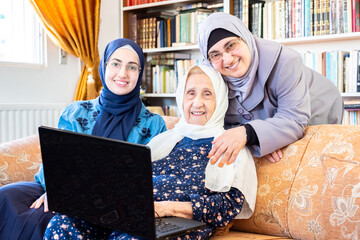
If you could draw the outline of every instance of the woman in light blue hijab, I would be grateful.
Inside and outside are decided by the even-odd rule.
[[[144,55],[141,47],[131,40],[123,38],[114,40],[107,45],[100,63],[99,72],[103,87],[99,97],[91,100],[73,102],[65,108],[59,120],[58,128],[81,133],[89,134],[143,144],[147,144],[152,137],[166,130],[165,123],[161,116],[149,112],[141,101],[140,96],[140,87],[144,65]],[[0,239],[22,239],[37,240],[42,238],[48,223],[55,213],[48,211],[46,196],[46,187],[42,165],[35,177],[36,182],[25,182],[6,185],[0,188]],[[65,219],[75,225],[80,224],[82,228],[86,223],[79,223],[69,217]]]
[[[224,13],[213,13],[201,24],[198,36],[200,50],[206,63],[221,73],[229,89],[229,105],[225,120],[225,128],[229,130],[213,141],[213,147],[210,153],[214,164],[223,153],[222,164],[233,162],[240,149],[247,145],[253,154],[259,157],[263,156],[271,162],[278,162],[282,156],[281,148],[295,142],[303,136],[306,126],[320,124],[337,124],[342,122],[343,110],[343,101],[339,92],[333,83],[320,74],[304,65],[301,56],[295,51],[278,43],[253,36],[240,19],[232,15]]]

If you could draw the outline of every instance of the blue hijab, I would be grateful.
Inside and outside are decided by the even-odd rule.
[[[102,90],[99,97],[99,102],[101,110],[92,131],[92,135],[106,137],[126,141],[131,130],[142,108],[142,103],[140,97],[140,87],[144,65],[144,55],[140,46],[131,40],[123,38],[119,38],[109,43],[106,47],[99,65],[99,73],[103,86]],[[125,95],[117,95],[110,91],[106,85],[105,76],[106,63],[115,50],[126,45],[130,45],[135,51],[139,57],[141,70],[135,88],[129,93]]]

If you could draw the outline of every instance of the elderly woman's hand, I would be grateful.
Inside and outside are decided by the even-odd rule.
[[[43,203],[44,205],[44,212],[48,212],[49,211],[48,207],[47,194],[46,192],[36,200],[30,207],[30,208],[34,208],[36,209],[40,208]]]
[[[214,165],[223,154],[223,156],[218,166],[221,167],[225,164],[230,164],[234,162],[237,156],[240,151],[245,145],[247,140],[246,135],[246,131],[245,127],[241,126],[240,127],[232,128],[225,131],[222,135],[218,137],[212,142],[213,146],[209,154],[210,159],[211,157],[211,163]]]
[[[168,216],[166,217],[172,216],[181,217],[191,219],[193,219],[193,215],[192,206],[191,202],[187,202],[167,201],[155,201],[154,203],[155,217],[163,217]]]

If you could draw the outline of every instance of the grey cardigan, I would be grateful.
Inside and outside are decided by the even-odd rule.
[[[341,123],[343,114],[343,100],[338,90],[331,81],[315,71],[305,66],[301,57],[298,53],[290,48],[274,42],[255,37],[257,47],[259,55],[259,65],[256,78],[249,95],[242,103],[242,108],[236,110],[237,114],[227,114],[225,120],[226,128],[235,127],[247,123],[251,125],[256,132],[259,142],[259,146],[249,146],[252,153],[256,156],[263,156],[292,143],[303,137],[305,128],[308,125]],[[229,108],[234,107],[230,100]]]

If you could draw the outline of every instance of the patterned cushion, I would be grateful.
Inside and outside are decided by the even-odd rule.
[[[236,220],[232,229],[251,232],[301,239],[356,239],[360,233],[359,225],[360,221],[360,172],[360,126],[348,125],[324,125],[308,127],[304,138],[284,148],[284,158],[278,163],[272,164],[260,159],[256,160],[258,179],[258,191],[256,207],[254,215],[249,220]]]
[[[28,137],[0,144],[0,186],[10,183],[20,181],[34,181],[34,174],[38,171],[41,161],[41,156],[38,135],[33,135]]]

